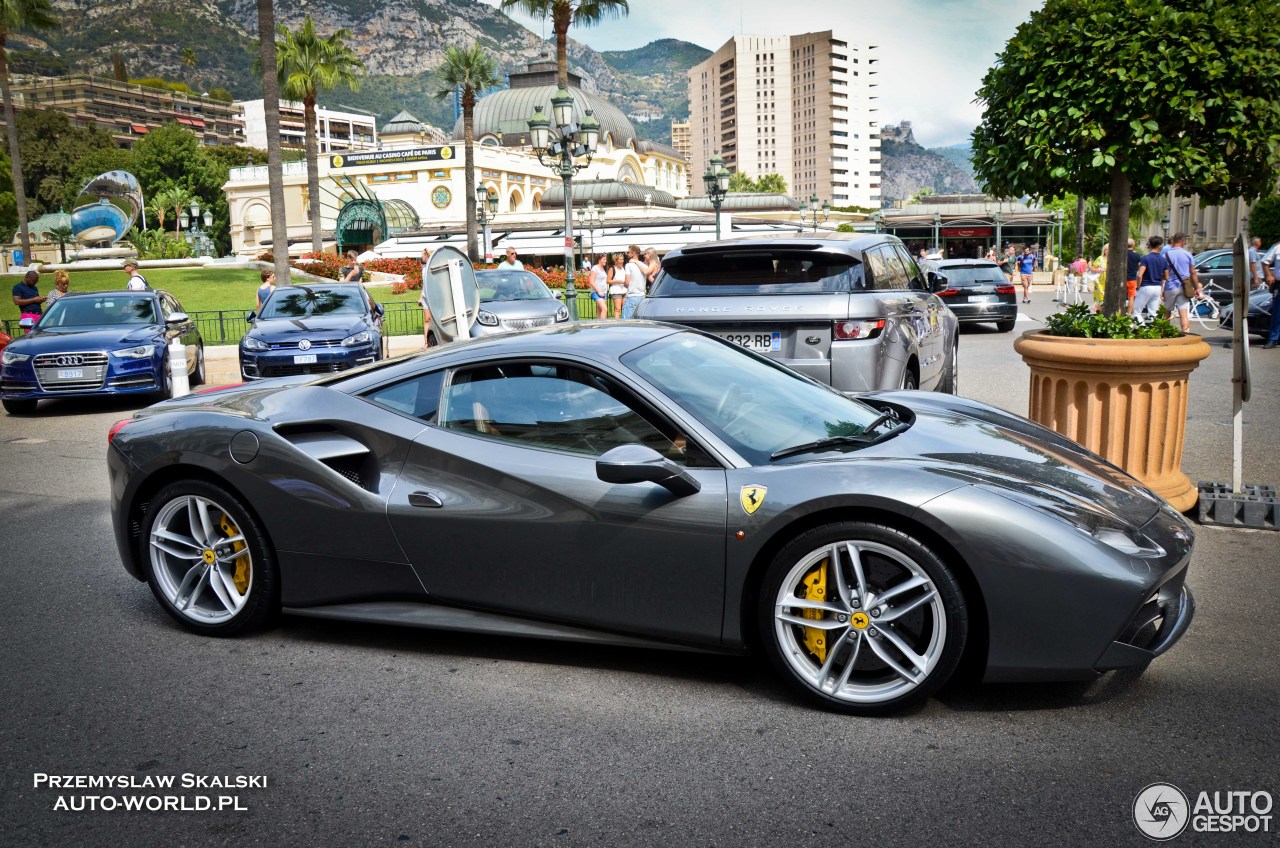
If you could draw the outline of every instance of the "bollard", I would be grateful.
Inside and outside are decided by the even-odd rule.
[[[174,337],[168,347],[170,372],[172,386],[171,397],[180,397],[190,393],[187,365],[186,350],[179,337]]]

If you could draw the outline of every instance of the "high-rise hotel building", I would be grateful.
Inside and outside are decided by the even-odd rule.
[[[691,174],[695,181],[705,170],[712,155],[719,153],[730,171],[741,172],[754,179],[770,172],[782,175],[792,196],[803,199],[813,194],[835,206],[880,206],[880,148],[876,86],[877,62],[875,45],[856,44],[837,32],[827,31],[790,36],[735,36],[703,62],[689,70]]]

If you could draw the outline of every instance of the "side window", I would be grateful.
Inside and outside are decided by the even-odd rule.
[[[171,296],[165,295],[161,295],[158,299],[160,303],[161,311],[163,317],[166,321],[173,312],[179,311],[178,306]]]
[[[445,392],[441,426],[527,446],[597,457],[620,445],[641,443],[676,461],[693,466],[709,466],[715,464],[670,425],[648,411],[624,387],[599,374],[574,365],[521,362],[457,370]]]
[[[885,245],[880,248],[884,254],[889,273],[889,285],[877,285],[877,288],[899,290],[910,288],[910,282],[907,270],[902,260],[897,254],[893,245]]]
[[[915,260],[905,250],[901,245],[894,245],[893,249],[898,258],[902,263],[906,271],[908,278],[908,286],[912,288],[921,289],[926,289],[923,275]]]
[[[363,396],[368,400],[405,415],[423,420],[428,423],[436,423],[440,402],[440,395],[443,382],[443,371],[437,371],[425,374],[385,387],[377,388]]]
[[[889,272],[883,255],[880,248],[873,248],[865,251],[863,257],[866,268],[870,273],[866,276],[870,278],[865,281],[865,288],[875,289],[888,288]]]

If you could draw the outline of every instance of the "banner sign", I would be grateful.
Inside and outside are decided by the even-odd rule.
[[[960,238],[993,236],[993,229],[989,227],[963,228],[947,227],[943,227],[940,234],[944,237],[955,237]]]
[[[336,154],[330,156],[330,168],[334,169],[373,165],[383,165],[452,160],[456,153],[452,145],[435,147]]]

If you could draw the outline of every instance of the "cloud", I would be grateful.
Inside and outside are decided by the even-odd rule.
[[[1043,5],[1043,0],[791,0],[781,4],[776,0],[631,0],[629,16],[590,27],[570,29],[570,36],[598,50],[630,50],[661,38],[678,38],[715,50],[735,34],[798,33],[834,29],[853,41],[879,45],[879,119],[882,124],[911,120],[917,139],[926,146],[941,146],[964,142],[981,119],[981,107],[972,102],[983,75],[1022,22]],[[512,15],[535,32],[543,32],[542,22]],[[499,0],[483,0],[496,7]]]

